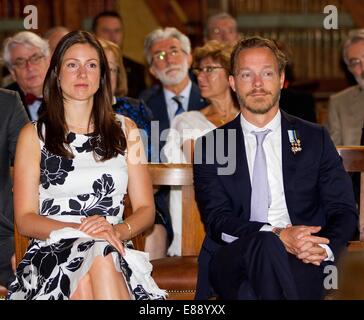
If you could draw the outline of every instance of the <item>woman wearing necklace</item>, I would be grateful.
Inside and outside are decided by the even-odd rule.
[[[94,300],[161,299],[164,295],[150,276],[151,267],[146,254],[131,249],[131,239],[151,226],[154,220],[154,208],[152,184],[145,164],[146,160],[135,123],[127,118],[114,113],[111,106],[112,96],[108,63],[101,46],[92,34],[84,31],[75,31],[64,36],[54,51],[44,84],[44,107],[37,123],[27,125],[22,129],[18,141],[14,169],[14,204],[15,220],[20,233],[31,238],[28,248],[16,271],[16,279],[9,287],[8,299],[25,300],[41,299],[58,300],[71,299]],[[134,213],[129,218],[123,219],[124,197],[128,191]],[[139,150],[139,160],[130,152],[131,148]],[[132,132],[135,140],[130,138]]]
[[[173,119],[167,141],[163,151],[165,158],[163,159],[170,163],[190,163],[192,157],[194,141],[201,136],[214,129],[234,119],[239,112],[239,108],[229,84],[228,78],[230,65],[230,56],[232,51],[232,47],[214,40],[207,42],[204,46],[195,48],[193,59],[193,70],[197,78],[201,96],[205,98],[209,101],[209,105],[199,111],[193,111],[185,112],[177,116]],[[181,190],[177,188],[172,188],[170,195],[170,209],[174,238],[168,250],[170,255],[181,255]]]

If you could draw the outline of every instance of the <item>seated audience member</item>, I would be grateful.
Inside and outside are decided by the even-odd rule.
[[[219,13],[209,17],[206,24],[205,31],[204,29],[205,35],[205,42],[211,40],[216,40],[234,46],[240,38],[238,31],[237,22],[230,14],[223,12],[224,13]]]
[[[51,55],[52,55],[57,45],[63,37],[64,36],[70,32],[70,30],[65,27],[61,26],[57,26],[48,30],[45,34],[44,37],[48,42],[50,50]]]
[[[152,75],[159,80],[161,84],[156,85],[148,89],[141,94],[141,98],[151,110],[153,115],[153,128],[158,132],[157,141],[152,140],[152,153],[151,162],[165,161],[167,159],[160,158],[162,149],[165,145],[166,134],[174,117],[182,112],[194,110],[199,110],[205,106],[207,102],[201,97],[198,85],[191,81],[188,74],[188,70],[192,63],[191,46],[190,41],[188,37],[175,28],[168,27],[163,29],[159,28],[147,35],[144,42],[144,53],[149,66],[149,70]],[[158,215],[161,217],[162,225],[166,227],[168,238],[170,244],[173,238],[173,233],[169,208],[169,188],[161,187],[155,196]],[[168,251],[169,255],[174,255],[175,252]],[[155,237],[159,237],[162,235],[156,232]],[[157,240],[150,240],[151,243],[157,243]],[[155,236],[152,234],[150,239]],[[161,225],[155,225],[156,228]]]
[[[299,119],[279,109],[279,93],[283,86],[286,58],[273,41],[259,37],[251,37],[240,41],[234,49],[231,57],[230,84],[237,96],[242,114],[230,122],[198,139],[195,148],[194,179],[196,200],[207,232],[199,257],[199,269],[196,299],[204,299],[217,295],[223,299],[321,299],[324,294],[324,266],[337,262],[340,254],[352,236],[359,221],[350,179],[343,167],[342,162],[327,132],[322,126]],[[228,161],[221,162],[221,154],[226,156]]]
[[[20,129],[29,121],[18,94],[10,90],[0,89],[0,174],[1,178],[0,199],[0,285],[7,287],[14,278],[14,274],[12,270],[11,262],[11,258],[14,253],[14,232],[13,209],[12,183],[10,173],[10,167],[13,161],[17,139]]]
[[[47,41],[41,38],[34,33],[27,31],[22,31],[4,40],[3,59],[11,75],[16,82],[6,87],[7,89],[15,91],[19,93],[27,114],[30,120],[37,120],[42,102],[42,89],[45,76],[49,65],[50,57],[49,47]]]
[[[116,113],[132,119],[140,130],[143,138],[148,156],[150,159],[150,142],[152,113],[143,101],[128,97],[125,96],[128,90],[127,86],[125,69],[122,64],[120,48],[112,42],[102,39],[98,39],[104,51],[108,61],[110,72],[111,83],[113,96],[113,108]]]
[[[169,128],[174,117],[186,111],[199,110],[208,105],[201,95],[198,86],[189,79],[188,70],[192,63],[191,46],[190,42],[187,36],[174,28],[166,28],[164,29],[156,29],[147,36],[144,42],[144,53],[149,65],[149,69],[152,75],[160,81],[160,85],[153,86],[142,93],[141,98],[151,110],[153,114],[153,120],[158,121],[159,135],[164,131]],[[153,161],[159,162],[160,153],[154,155]],[[163,149],[165,141],[159,141],[159,151]]]
[[[230,66],[230,55],[233,47],[214,40],[208,42],[202,47],[197,47],[194,52],[193,57],[193,70],[196,75],[201,94],[208,102],[208,106],[200,110],[185,112],[175,117],[172,121],[171,126],[171,130],[167,138],[167,142],[164,148],[164,153],[170,163],[178,163],[191,162],[191,151],[194,144],[194,140],[212,130],[230,121],[236,117],[239,112],[238,105],[229,84],[228,78]],[[172,222],[174,233],[174,237],[168,252],[181,256],[182,214],[182,197],[180,189],[174,188],[170,194],[170,209],[173,213],[172,218]]]
[[[133,121],[125,117],[116,115],[111,108],[112,95],[107,60],[99,43],[92,34],[82,31],[74,31],[62,38],[52,57],[44,85],[44,107],[37,123],[26,125],[20,133],[16,151],[14,170],[14,202],[15,220],[20,233],[31,238],[29,246],[16,271],[16,279],[9,287],[8,299],[51,299],[126,299],[161,299],[165,293],[157,287],[150,275],[151,269],[147,254],[129,249],[132,245],[131,238],[142,232],[154,222],[153,191],[143,152],[138,160],[130,152],[131,148],[143,149],[139,140],[128,139],[131,130],[138,132]],[[134,211],[130,217],[123,220],[124,198],[127,191]]]
[[[330,102],[328,112],[328,121],[327,126],[332,139],[336,145],[360,145],[361,131],[363,126],[364,112],[364,29],[360,29],[351,31],[343,47],[343,58],[349,70],[353,75],[357,81],[357,85],[352,86],[330,97]]]
[[[93,20],[92,25],[92,29],[96,36],[115,43],[123,50],[124,30],[124,26],[122,18],[117,12],[111,11],[105,11],[98,14]],[[146,88],[145,79],[145,73],[146,73],[144,65],[141,64],[123,55],[122,58],[122,62],[125,68],[127,76],[127,84],[128,90],[127,95],[136,99],[142,91]]]

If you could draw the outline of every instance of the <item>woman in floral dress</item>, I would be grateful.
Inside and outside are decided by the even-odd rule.
[[[9,288],[8,299],[162,299],[165,293],[157,287],[151,276],[151,268],[147,254],[132,249],[130,239],[152,225],[154,218],[153,191],[136,125],[132,120],[114,114],[112,110],[109,67],[103,50],[92,34],[82,31],[75,31],[65,36],[58,45],[53,55],[44,86],[44,110],[37,123],[26,125],[20,134],[17,147],[14,171],[14,193],[15,219],[19,232],[31,238],[29,246],[16,271],[16,279]],[[124,197],[128,190],[134,213],[123,221]]]

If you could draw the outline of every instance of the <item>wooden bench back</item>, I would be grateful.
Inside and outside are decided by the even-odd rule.
[[[364,249],[364,146],[336,146],[337,150],[343,160],[343,164],[346,171],[351,173],[354,172],[360,172],[360,198],[359,217],[359,221],[360,241],[354,241],[350,243],[349,248],[351,250],[359,250]]]
[[[165,185],[170,186],[180,186],[182,190],[182,256],[198,256],[205,234],[204,226],[201,221],[200,214],[195,199],[193,181],[193,173],[192,164],[152,164],[148,164],[152,180],[153,186],[161,186]]]

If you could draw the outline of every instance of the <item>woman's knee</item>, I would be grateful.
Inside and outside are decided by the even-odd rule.
[[[106,273],[116,272],[116,270],[112,254],[109,254],[105,256],[97,256],[94,260],[89,272],[91,276],[92,276],[95,271],[97,274]]]

